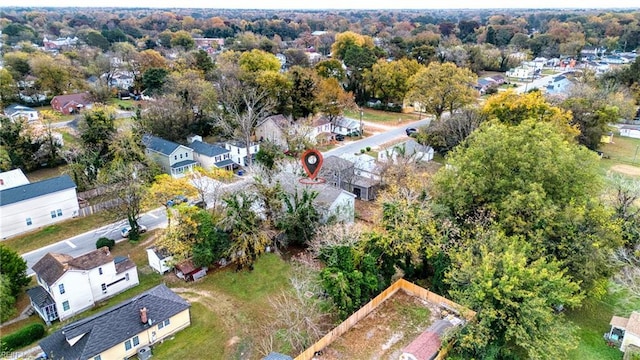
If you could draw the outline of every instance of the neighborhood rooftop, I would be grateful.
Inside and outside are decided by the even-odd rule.
[[[199,154],[211,157],[224,154],[230,151],[225,148],[220,146],[214,145],[197,140],[190,143],[189,147]]]
[[[90,317],[75,322],[65,326],[40,342],[40,347],[53,359],[85,359],[90,358],[121,343],[125,340],[140,333],[155,324],[168,319],[190,307],[189,303],[177,295],[164,285],[159,285],[137,296]],[[140,311],[143,307],[147,309],[148,323],[140,322]],[[69,342],[74,343],[71,347]]]
[[[10,116],[16,113],[23,111],[37,111],[34,109],[23,105],[17,104],[13,104],[7,107],[6,107],[4,111],[6,115]]]
[[[61,176],[44,180],[37,182],[18,186],[0,191],[0,206],[3,206],[52,193],[68,189],[75,188],[76,186],[69,175],[66,174]]]
[[[150,135],[144,135],[143,138],[143,142],[146,147],[152,150],[166,155],[170,155],[176,149],[181,145],[177,143],[160,138]]]

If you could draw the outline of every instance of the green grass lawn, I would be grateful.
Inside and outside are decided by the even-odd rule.
[[[402,113],[388,112],[366,108],[364,108],[362,120],[365,121],[379,123],[386,123],[390,125],[394,125],[412,122],[419,120],[419,115],[412,113]],[[360,115],[359,111],[344,110],[344,116],[347,117],[358,120],[360,119]],[[426,117],[426,115],[422,113],[422,117]]]
[[[608,171],[613,166],[617,164],[636,166],[640,167],[640,139],[636,139],[627,137],[622,137],[616,132],[614,134],[613,143],[602,145],[600,150],[603,151],[605,158],[602,159],[601,164],[603,170]]]

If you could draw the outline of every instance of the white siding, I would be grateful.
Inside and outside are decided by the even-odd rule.
[[[169,257],[164,259],[160,259],[157,255],[153,249],[147,249],[148,261],[150,266],[157,271],[162,274],[169,272],[171,268],[167,264],[173,257]]]
[[[0,238],[5,238],[37,229],[41,227],[69,219],[78,215],[79,207],[75,188],[68,189],[0,207]],[[31,219],[31,225],[27,225],[27,219]],[[55,217],[52,217],[51,211],[55,211]],[[61,210],[62,215],[58,216],[58,210]]]
[[[87,280],[87,276],[84,271],[74,270],[69,270],[49,288],[50,292],[56,304],[60,320],[64,320],[93,306],[94,302],[91,291],[90,283]],[[59,288],[60,283],[64,285],[65,292],[61,295]],[[63,304],[66,300],[69,302],[69,309],[65,311]]]
[[[342,191],[341,193],[330,207],[328,211],[323,220],[326,221],[328,216],[336,216],[336,220],[342,222],[351,223],[354,221],[355,209],[355,195],[345,191]]]
[[[210,169],[214,167],[215,167],[215,163],[214,158],[204,155],[199,154],[195,152],[194,153],[194,157],[196,161],[200,164],[200,166],[206,169]]]
[[[88,277],[92,295],[95,302],[111,297],[131,287],[138,285],[139,281],[136,266],[117,275],[114,262],[112,262],[88,271]],[[103,283],[106,287],[107,290],[103,291],[102,287]],[[101,276],[98,269],[102,269],[102,274]]]

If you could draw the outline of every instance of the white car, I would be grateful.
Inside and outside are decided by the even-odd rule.
[[[130,230],[131,232],[131,227],[127,225],[128,226],[123,227],[120,232],[122,237],[127,238],[129,235]],[[139,231],[140,233],[144,233],[147,231],[147,227],[143,225],[139,225]]]

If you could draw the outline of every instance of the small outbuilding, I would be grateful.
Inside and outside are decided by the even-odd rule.
[[[204,277],[207,273],[208,267],[198,267],[189,259],[181,262],[175,265],[174,270],[177,276],[181,279],[188,281],[194,281]]]

